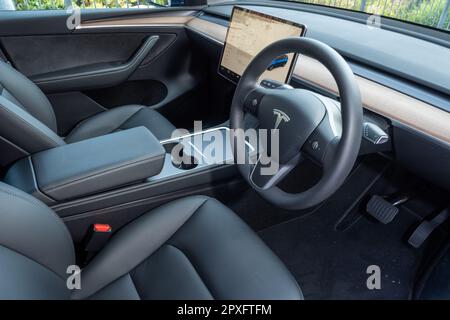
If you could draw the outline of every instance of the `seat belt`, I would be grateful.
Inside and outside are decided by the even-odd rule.
[[[437,215],[431,220],[423,220],[420,224],[411,235],[408,240],[408,243],[415,248],[419,248],[427,240],[434,230],[444,223],[450,216],[450,212],[448,208],[446,208]]]
[[[98,252],[104,247],[109,240],[112,234],[112,227],[108,224],[94,224],[89,227],[87,234],[84,237],[82,241],[82,246],[84,249],[83,255],[83,259],[85,264]]]

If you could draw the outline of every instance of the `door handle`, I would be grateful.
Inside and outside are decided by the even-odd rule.
[[[160,37],[155,35],[147,38],[130,59],[125,62],[117,62],[101,63],[71,68],[37,75],[30,78],[43,90],[47,92],[64,91],[75,89],[79,90],[84,89],[100,87],[108,87],[116,85],[128,79],[139,66],[154,46]]]

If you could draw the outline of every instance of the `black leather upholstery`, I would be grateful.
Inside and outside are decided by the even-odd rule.
[[[66,286],[66,267],[75,263],[75,256],[71,236],[62,221],[45,205],[33,197],[6,184],[0,183],[0,204],[2,208],[0,212],[0,299],[66,299],[71,295]]]
[[[281,262],[264,244],[234,213],[214,199],[201,196],[182,199],[168,204],[155,210],[135,221],[115,236],[108,246],[97,256],[83,272],[85,283],[81,291],[73,292],[76,298],[105,298],[182,299],[301,299],[301,293],[295,281]]]
[[[31,81],[6,63],[0,61],[0,165],[6,165],[26,155],[69,143],[110,133],[118,130],[141,126],[146,126],[159,140],[169,138],[175,128],[171,123],[157,112],[147,107],[135,105],[118,107],[101,113],[80,123],[68,136],[65,142],[57,133],[57,123],[53,108],[43,92]]]
[[[175,128],[169,121],[160,114],[154,110],[140,105],[130,105],[116,108],[103,112],[85,120],[75,127],[65,140],[67,143],[71,143],[121,130],[127,129],[135,127],[143,126],[150,130],[159,140],[170,138]]]
[[[51,130],[56,132],[57,126],[55,115],[51,105],[49,101],[40,89],[35,84],[13,68],[8,64],[0,61],[0,83],[3,88],[1,95],[6,99],[16,104],[21,108],[27,111],[28,113],[41,122]]]
[[[161,144],[147,128],[138,127],[66,145],[30,155],[36,182],[40,191],[52,199],[59,201],[77,198],[84,195],[98,193],[102,191],[135,182],[144,180],[160,173],[164,164],[165,151]],[[16,187],[14,180],[14,171],[23,170],[22,165],[17,162],[8,170],[4,181]]]
[[[144,215],[131,223],[116,234],[107,245],[81,273],[81,290],[70,291],[65,287],[66,267],[74,262],[74,250],[69,234],[64,225],[52,211],[32,197],[0,182],[0,204],[8,209],[0,212],[0,298],[11,298],[106,299],[301,299],[302,294],[296,282],[281,262],[250,229],[234,213],[214,199],[201,196],[190,197],[171,202]]]

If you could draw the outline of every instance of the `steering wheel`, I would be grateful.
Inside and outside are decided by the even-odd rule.
[[[319,41],[307,38],[292,37],[275,42],[264,49],[252,60],[239,81],[232,102],[230,120],[231,141],[235,159],[242,158],[239,152],[245,144],[244,115],[248,111],[259,119],[259,129],[278,129],[279,143],[277,152],[271,152],[271,161],[277,163],[278,170],[272,174],[263,174],[265,165],[259,159],[252,164],[247,161],[237,162],[239,170],[250,185],[268,201],[282,208],[297,210],[313,206],[327,199],[341,186],[353,167],[359,151],[362,134],[362,105],[360,93],[352,71],[346,62],[334,49]],[[319,61],[330,71],[336,81],[340,97],[340,106],[335,102],[311,91],[282,87],[271,89],[259,85],[257,80],[275,58],[286,53],[297,53],[306,55]],[[306,155],[316,160],[322,167],[322,177],[314,186],[300,193],[288,193],[276,186],[291,170],[300,164]]]

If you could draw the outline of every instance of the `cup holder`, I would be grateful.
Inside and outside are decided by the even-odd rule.
[[[172,153],[174,147],[178,145],[178,143],[168,143],[170,144],[165,144],[164,147],[167,153],[170,154],[172,161],[172,165],[176,168],[183,170],[190,170],[195,168],[198,166],[198,162],[196,158],[194,156],[190,155],[184,153],[184,147],[179,150],[177,156],[176,154],[176,159],[174,159],[174,155]]]
[[[177,163],[172,160],[172,162],[173,166],[179,169],[185,170],[189,170],[193,169],[199,165],[196,162],[196,161],[195,157],[191,156],[184,156],[181,163]]]

